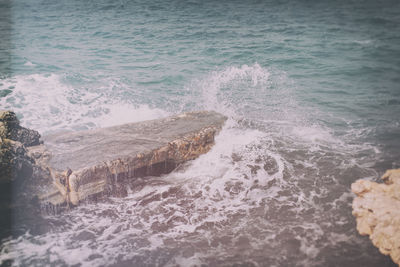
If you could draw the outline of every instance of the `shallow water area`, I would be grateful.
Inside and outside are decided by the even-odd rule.
[[[340,261],[344,264],[362,263],[366,266],[376,266],[381,257],[367,242],[358,236],[350,208],[352,197],[349,191],[349,184],[336,179],[337,173],[347,176],[358,177],[374,176],[374,171],[363,169],[352,160],[353,151],[337,145],[333,151],[329,146],[331,140],[295,142],[288,137],[268,134],[257,129],[251,129],[231,118],[217,138],[215,146],[210,152],[162,177],[139,178],[131,181],[129,195],[124,198],[110,198],[102,203],[86,203],[62,214],[47,216],[51,226],[47,233],[35,236],[28,233],[17,239],[5,242],[2,259],[13,258],[18,265],[45,264],[58,264],[91,266],[105,264],[119,266],[136,264],[145,266],[206,265],[210,266],[239,264],[261,266],[270,265],[317,266],[321,264]],[[360,251],[360,247],[366,251],[354,258],[352,251]],[[27,257],[27,251],[35,258]],[[341,255],[340,259],[335,258],[337,254]]]
[[[11,261],[17,266],[233,266],[394,266],[390,259],[380,254],[367,238],[359,236],[351,210],[351,183],[360,178],[376,180],[387,168],[400,168],[400,91],[398,86],[400,69],[400,7],[398,1],[342,1],[319,2],[299,1],[249,1],[171,1],[70,1],[61,3],[14,0],[0,5],[1,21],[13,21],[11,30],[0,24],[0,30],[9,40],[6,55],[0,54],[0,108],[16,111],[23,125],[37,130],[44,135],[62,131],[75,131],[159,118],[187,111],[214,110],[229,117],[210,152],[162,177],[148,177],[129,181],[129,194],[124,198],[110,197],[100,202],[88,202],[66,212],[44,214],[46,222],[38,233],[31,231],[0,241],[0,265]]]

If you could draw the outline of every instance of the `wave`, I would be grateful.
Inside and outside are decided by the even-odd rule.
[[[134,122],[164,117],[170,115],[166,111],[156,108],[152,108],[145,104],[132,103],[125,97],[124,92],[129,90],[129,86],[115,79],[106,79],[99,81],[93,86],[86,81],[82,81],[84,78],[65,75],[49,74],[33,74],[29,75],[20,75],[10,78],[2,80],[0,90],[9,90],[12,92],[0,99],[1,109],[13,109],[20,117],[23,125],[36,129],[45,134],[51,132],[63,130],[78,130],[115,125],[130,122]]]
[[[317,266],[326,261],[332,262],[331,256],[340,254],[342,250],[357,251],[365,257],[373,257],[369,250],[357,250],[362,242],[354,230],[350,205],[352,196],[349,189],[350,182],[358,178],[373,177],[375,173],[368,165],[375,152],[368,146],[352,145],[334,135],[331,129],[317,123],[296,101],[296,90],[284,73],[254,64],[217,70],[191,83],[185,89],[174,112],[196,109],[210,109],[228,115],[228,121],[217,137],[210,152],[181,166],[173,173],[159,177],[149,177],[130,181],[128,197],[122,198],[111,198],[101,203],[87,203],[62,214],[46,216],[53,225],[45,234],[34,236],[28,233],[16,239],[5,240],[1,248],[0,263],[12,259],[16,265],[49,264],[80,264],[84,266],[120,265],[158,265],[173,266],[253,264],[258,265],[295,265]],[[72,124],[99,127],[121,121],[166,116],[167,111],[142,107],[125,107],[117,96],[122,95],[125,85],[108,81],[104,90],[96,91],[77,89],[57,75],[34,75],[15,78],[2,86],[14,86],[12,94],[0,100],[17,107],[22,114],[29,113],[23,120],[54,129],[71,126],[71,124],[47,125],[40,120],[46,115],[55,123],[64,110],[64,120],[74,118]],[[51,100],[61,111],[52,113]],[[113,88],[113,102],[107,94],[108,88]],[[25,90],[25,85],[35,88],[36,91]],[[46,93],[48,98],[42,99],[41,94]]]

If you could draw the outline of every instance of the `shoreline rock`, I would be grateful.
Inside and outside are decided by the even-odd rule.
[[[155,176],[170,172],[184,162],[194,159],[210,150],[214,143],[214,137],[221,129],[227,118],[219,113],[203,111],[186,113],[161,119],[121,125],[85,131],[59,133],[43,137],[36,131],[25,128],[20,125],[15,113],[11,111],[0,111],[0,214],[0,238],[23,233],[28,229],[33,233],[39,233],[46,223],[42,220],[41,211],[48,209],[50,212],[59,211],[71,205],[77,205],[84,200],[111,195],[123,196],[127,194],[127,184],[136,177]]]
[[[40,144],[40,135],[37,131],[28,129],[20,126],[19,121],[14,112],[10,111],[0,111],[0,181],[6,182],[10,182],[20,178],[28,178],[32,175],[33,171],[34,160],[27,154],[26,147]]]
[[[127,182],[135,177],[158,176],[172,171],[179,165],[209,151],[214,143],[214,137],[221,129],[227,117],[215,112],[202,111],[186,113],[161,119],[126,124],[110,127],[84,131],[60,133],[44,137],[44,143],[27,149],[29,155],[42,170],[47,170],[50,174],[52,182],[42,192],[38,193],[39,200],[43,203],[49,203],[53,205],[61,205],[65,203],[75,205],[84,200],[95,198],[100,195],[112,195],[123,196],[127,194]]]
[[[26,222],[30,220],[37,222],[39,221],[40,208],[37,201],[35,201],[35,194],[33,189],[37,184],[36,178],[40,177],[41,168],[35,164],[34,159],[29,156],[27,152],[27,147],[34,145],[40,144],[40,135],[37,131],[28,129],[21,126],[15,113],[11,111],[0,111],[0,215],[0,239],[7,236],[20,232],[24,232],[26,228]]]
[[[17,141],[28,147],[28,146],[39,145],[40,143],[40,136],[39,132],[20,126],[20,123],[15,113],[11,111],[0,111],[0,136],[6,139]]]
[[[356,217],[358,232],[362,235],[369,235],[372,242],[379,250],[383,255],[389,255],[393,261],[400,266],[400,169],[387,170],[381,178],[385,184],[380,184],[375,182],[364,180],[358,180],[352,184],[351,189],[357,196],[353,202],[353,210],[352,214]]]

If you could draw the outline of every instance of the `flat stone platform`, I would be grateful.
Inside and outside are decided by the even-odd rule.
[[[60,133],[43,137],[44,144],[27,148],[30,154],[41,167],[49,172],[53,183],[45,190],[46,192],[39,195],[39,199],[55,205],[65,202],[76,205],[83,200],[102,193],[124,192],[123,182],[136,177],[155,176],[170,172],[182,163],[195,158],[209,151],[214,143],[214,138],[221,128],[226,120],[225,116],[215,112],[198,112],[184,113],[180,115],[154,120],[84,131]]]

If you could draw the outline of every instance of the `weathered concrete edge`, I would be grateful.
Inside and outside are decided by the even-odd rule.
[[[55,186],[63,197],[56,196],[56,192],[50,192],[47,197],[39,197],[44,202],[49,202],[54,205],[62,204],[59,199],[77,206],[80,201],[102,193],[110,194],[122,189],[116,185],[124,180],[138,177],[158,175],[168,173],[174,170],[179,164],[196,158],[200,155],[208,152],[214,144],[214,136],[221,130],[222,125],[218,126],[213,126],[205,127],[199,131],[185,135],[181,138],[171,141],[167,145],[146,153],[141,153],[134,155],[105,162],[93,167],[87,167],[72,171],[72,170],[61,172],[55,170],[49,169]],[[123,196],[126,192],[117,192]]]

